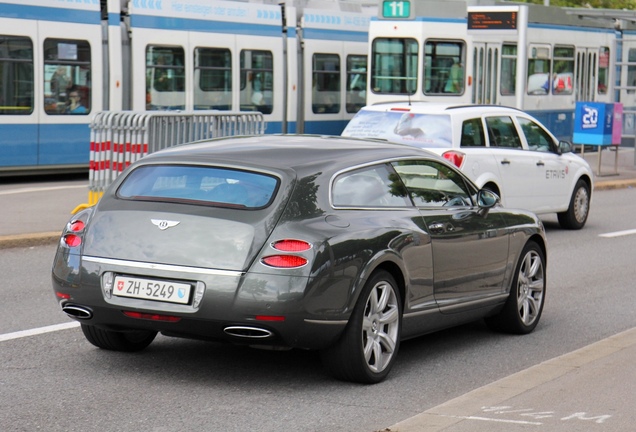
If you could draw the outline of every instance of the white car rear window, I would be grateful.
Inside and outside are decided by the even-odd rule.
[[[351,120],[343,132],[342,136],[362,138],[375,138],[422,147],[452,147],[451,119],[449,115],[441,114],[422,114],[400,111],[380,111],[362,110]]]

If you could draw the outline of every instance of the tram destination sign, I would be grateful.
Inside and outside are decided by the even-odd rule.
[[[467,26],[468,30],[517,30],[517,19],[518,15],[517,11],[492,11],[481,10],[477,11],[468,11],[468,19]]]
[[[409,19],[411,12],[411,5],[409,0],[384,0],[382,3],[382,18],[397,19]]]

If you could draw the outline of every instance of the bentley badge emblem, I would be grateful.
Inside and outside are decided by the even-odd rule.
[[[164,230],[175,226],[179,224],[181,222],[179,221],[160,220],[158,219],[151,219],[151,222],[155,225],[161,230]]]

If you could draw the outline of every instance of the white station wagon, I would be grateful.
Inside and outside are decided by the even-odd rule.
[[[467,175],[480,188],[485,188],[499,194],[503,206],[530,210],[538,214],[557,213],[560,225],[567,229],[580,229],[585,225],[589,211],[593,186],[593,175],[589,164],[582,158],[572,153],[572,145],[564,140],[560,142],[536,119],[524,112],[513,108],[490,105],[467,105],[420,102],[379,104],[365,107],[351,120],[343,132],[342,136],[375,138],[421,147],[434,152],[451,161]]]

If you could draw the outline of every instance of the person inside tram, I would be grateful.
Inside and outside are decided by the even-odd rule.
[[[450,69],[449,76],[444,89],[445,93],[461,93],[463,89],[463,77],[462,64],[458,61],[454,61]]]
[[[68,88],[71,84],[71,80],[67,73],[66,66],[59,65],[51,77],[50,82],[50,86],[52,95],[56,101],[61,102],[65,102],[67,99],[67,92]]]
[[[69,101],[67,106],[66,113],[71,114],[83,114],[87,113],[87,109],[82,105],[81,101],[81,97],[79,91],[76,87],[72,87],[69,92]]]

